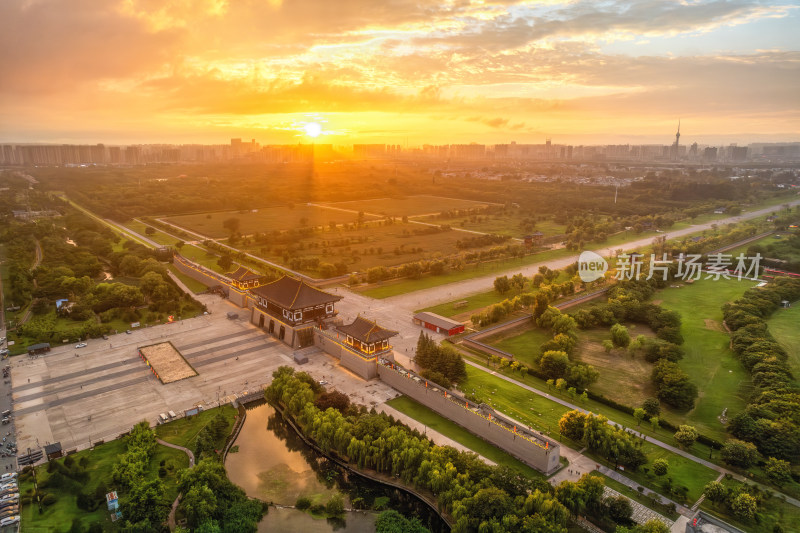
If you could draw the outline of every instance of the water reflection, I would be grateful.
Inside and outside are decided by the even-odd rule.
[[[313,504],[326,504],[335,493],[343,494],[346,508],[369,509],[393,508],[407,516],[416,516],[434,532],[447,531],[447,527],[435,512],[409,494],[371,481],[349,472],[309,448],[273,408],[264,402],[248,405],[246,421],[235,443],[240,451],[228,454],[225,465],[230,479],[243,488],[249,496],[282,505],[294,505],[300,496],[309,498]],[[373,531],[377,513],[369,511],[346,512],[343,520],[317,519],[302,511],[272,507],[259,526],[259,531],[292,531],[313,533],[338,531],[343,533]]]

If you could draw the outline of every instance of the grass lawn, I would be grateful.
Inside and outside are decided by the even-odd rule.
[[[776,524],[780,524],[784,532],[797,531],[797,521],[800,516],[800,509],[788,503],[780,501],[779,496],[765,497],[759,507],[757,514],[758,520],[742,521],[734,517],[724,505],[715,505],[706,499],[701,505],[701,509],[744,531],[755,533],[773,533]],[[738,492],[741,483],[734,480],[723,479],[722,482],[725,486]]]
[[[553,401],[533,393],[488,373],[467,365],[467,379],[460,385],[460,389],[468,394],[476,394],[479,399],[513,418],[531,426],[576,449],[580,449],[582,444],[572,443],[558,434],[558,421],[569,409]],[[695,462],[646,442],[642,446],[650,464],[656,458],[666,458],[670,464],[670,472],[676,485],[688,486],[688,500],[695,501],[700,497],[704,484],[718,477],[716,472]],[[588,400],[583,407],[597,414],[604,414],[616,422],[635,429],[636,423],[632,416],[595,402]],[[639,483],[658,491],[662,488],[655,481],[642,472],[628,472],[624,474]],[[660,430],[654,434],[659,439],[671,444],[676,444],[665,430]],[[695,453],[708,455],[708,449],[696,443],[691,451]],[[530,385],[535,378],[526,377],[524,381]],[[652,435],[652,431],[643,427],[637,428]]]
[[[194,293],[196,294],[205,292],[208,288],[206,285],[188,276],[180,271],[173,265],[169,265],[169,270],[185,285]]]
[[[453,422],[412,399],[406,396],[402,396],[386,402],[390,406],[446,436],[498,464],[510,467],[529,477],[543,478],[542,474],[512,456]]]
[[[191,417],[185,417],[156,427],[156,433],[157,437],[167,442],[188,448],[194,451],[196,437],[203,428],[220,412],[228,419],[229,425],[225,435],[229,433],[233,426],[237,410],[231,406],[227,404],[217,408],[206,410],[199,414]]]
[[[488,205],[487,203],[468,200],[425,195],[418,195],[401,198],[390,198],[372,199],[364,201],[351,201],[321,204],[329,206],[358,212],[362,211],[381,215],[397,217],[408,216],[417,216],[457,209],[476,208]]]
[[[667,288],[660,291],[654,296],[654,301],[660,300],[663,307],[679,312],[682,318],[681,332],[685,340],[684,347],[687,355],[679,362],[682,369],[687,372],[700,391],[700,395],[693,410],[684,415],[686,422],[696,427],[702,433],[724,441],[727,433],[718,418],[727,407],[729,418],[744,409],[751,389],[750,377],[729,348],[730,339],[722,325],[722,305],[739,297],[749,288],[757,284],[753,281],[721,280],[701,280],[689,285],[682,285],[678,288]]]
[[[114,530],[104,503],[91,514],[77,507],[77,493],[81,491],[93,494],[99,485],[104,492],[115,489],[111,476],[113,465],[126,450],[126,443],[121,439],[97,446],[91,450],[85,450],[70,456],[75,462],[80,462],[83,457],[88,457],[88,466],[89,480],[83,485],[76,485],[68,489],[64,488],[42,489],[43,494],[51,493],[59,497],[52,506],[44,507],[44,514],[39,514],[36,506],[32,504],[24,505],[21,513],[21,530],[26,533],[53,532],[65,532],[69,530],[74,518],[80,518],[84,528],[95,521],[101,523],[105,530]],[[163,479],[167,493],[163,501],[165,505],[170,505],[177,495],[177,473],[180,469],[188,467],[188,458],[182,451],[158,445],[153,454],[146,473],[147,478],[157,477],[161,461],[165,460],[165,466],[171,466]],[[33,493],[32,476],[24,476],[20,483],[20,494]],[[46,465],[37,468],[37,479],[40,485],[45,484],[49,476]]]
[[[551,333],[533,325],[531,321],[527,323],[483,338],[479,340],[484,343],[513,354],[517,360],[531,366],[538,367],[538,362],[541,357],[541,353],[540,346],[552,338]]]
[[[792,307],[785,309],[778,309],[771,317],[768,322],[769,331],[772,335],[788,353],[788,362],[796,376],[800,371],[800,334],[798,325],[800,325],[800,302],[794,302]]]
[[[606,486],[658,513],[674,521],[680,516],[677,512],[669,509],[669,506],[659,503],[650,497],[643,494],[603,474],[596,473],[593,475],[598,475],[602,477]]]
[[[508,210],[504,212],[492,213],[450,218],[442,218],[435,216],[414,217],[414,220],[434,224],[446,224],[456,228],[462,228],[467,230],[511,236],[517,238],[522,238],[527,232],[522,229],[521,224],[525,218],[529,218],[529,213],[519,210]],[[534,231],[538,231],[550,236],[564,234],[567,225],[555,223],[551,220],[537,221]]]

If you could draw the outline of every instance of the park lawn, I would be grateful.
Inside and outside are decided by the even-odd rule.
[[[21,519],[21,531],[28,533],[51,532],[65,532],[70,529],[73,519],[79,518],[84,528],[95,521],[103,524],[104,530],[111,530],[112,526],[105,503],[91,514],[77,508],[77,491],[65,491],[56,489],[49,492],[58,496],[58,500],[39,514],[35,504],[29,504],[22,506]],[[103,486],[105,490],[113,490],[112,469],[119,456],[126,452],[126,444],[123,438],[71,455],[77,464],[85,456],[89,461],[87,468],[89,479],[79,490],[93,494],[98,486]],[[188,467],[188,457],[182,451],[157,445],[151,458],[146,475],[148,479],[158,477],[161,460],[165,461],[167,474],[163,479],[166,491],[163,503],[168,506],[178,495],[177,481],[178,470]],[[20,496],[33,492],[33,478],[29,476],[20,482]],[[37,481],[41,484],[49,477],[46,465],[36,468]],[[48,489],[41,489],[44,494],[48,493]]]
[[[227,272],[217,264],[220,256],[214,252],[191,244],[187,244],[180,249],[180,254],[190,260],[218,273],[224,274]],[[231,268],[235,271],[235,266]]]
[[[650,497],[616,480],[596,471],[593,475],[598,475],[602,477],[605,485],[621,494],[674,521],[681,515],[675,511],[670,509],[668,505],[664,505]]]
[[[233,219],[239,219],[239,232],[244,235],[248,235],[256,233],[270,233],[274,231],[283,231],[305,227],[320,226],[328,227],[330,223],[342,224],[356,222],[358,218],[357,211],[364,211],[364,203],[359,202],[361,206],[355,213],[316,206],[303,205],[261,208],[256,210],[203,213],[163,217],[164,221],[194,232],[213,238],[220,238],[227,237],[231,231],[223,225],[226,220]]]
[[[721,519],[729,524],[739,528],[744,531],[755,533],[773,533],[776,524],[780,524],[784,532],[797,531],[797,521],[800,516],[800,509],[787,502],[781,501],[781,497],[778,493],[765,497],[759,507],[757,514],[758,520],[742,521],[733,516],[724,505],[717,505],[705,499],[701,505],[702,510]],[[724,479],[720,482],[727,487],[736,490],[741,486],[741,482],[731,479]]]
[[[514,355],[516,359],[530,366],[537,367],[541,354],[540,346],[551,339],[552,335],[547,331],[533,325],[532,320],[519,326],[494,334],[484,337],[479,341],[510,353]]]
[[[205,292],[208,288],[206,285],[188,276],[182,272],[177,269],[174,265],[169,265],[169,269],[171,273],[175,275],[192,293],[197,294]]]
[[[194,416],[181,418],[156,427],[156,436],[164,441],[184,447],[194,451],[195,447],[195,440],[200,431],[220,412],[228,419],[228,428],[225,434],[228,435],[233,427],[234,421],[238,410],[227,404],[220,407],[204,411]]]
[[[746,406],[752,387],[749,375],[729,348],[730,337],[722,325],[722,307],[724,303],[735,300],[757,283],[750,280],[701,280],[689,285],[681,285],[677,288],[667,288],[660,291],[653,298],[656,302],[660,300],[664,308],[677,311],[682,317],[681,332],[685,340],[684,347],[686,354],[679,364],[699,388],[700,395],[693,409],[684,415],[686,423],[693,425],[702,433],[722,441],[727,438],[724,425],[717,419],[727,407],[729,418],[743,410]]]
[[[543,478],[544,476],[539,472],[488,442],[473,434],[462,427],[412,399],[406,396],[402,396],[386,402],[392,407],[434,430],[498,464],[507,466],[528,477]]]
[[[582,445],[571,442],[558,434],[558,421],[562,415],[571,409],[468,365],[467,370],[467,379],[458,387],[467,394],[476,394],[480,400],[501,412],[523,423],[527,424],[575,449],[580,449]],[[702,493],[703,486],[709,481],[716,479],[718,474],[713,470],[691,460],[649,443],[644,442],[642,448],[648,459],[648,464],[658,458],[666,458],[670,465],[670,473],[676,485],[687,486],[689,500],[696,501]],[[627,415],[589,399],[583,407],[597,414],[603,414],[618,423],[652,434],[652,431],[644,428],[635,428],[635,420],[631,415]],[[637,482],[659,492],[661,488],[654,478],[641,471],[626,471],[625,475]],[[658,439],[674,445],[671,438],[664,436],[665,431],[661,429],[661,434],[655,434]],[[696,443],[691,451],[695,453],[704,448]],[[600,461],[603,459],[590,453],[589,455]],[[594,409],[601,406],[606,409]]]
[[[799,331],[800,319],[800,303],[795,302],[793,306],[787,309],[780,308],[772,315],[768,321],[768,325],[769,331],[775,339],[786,351],[788,355],[788,363],[796,376],[800,371],[800,335]]]
[[[354,201],[350,201],[319,204],[323,205],[357,212],[361,211],[386,216],[400,217],[405,216],[417,216],[458,209],[478,208],[491,204],[487,202],[480,202],[476,201],[427,195],[418,195],[401,198],[384,198]]]

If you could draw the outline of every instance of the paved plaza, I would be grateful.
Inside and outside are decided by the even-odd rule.
[[[198,405],[211,407],[231,401],[235,396],[258,390],[270,383],[272,372],[280,365],[289,365],[308,372],[314,377],[347,394],[355,401],[375,406],[398,394],[378,380],[366,382],[340,366],[338,360],[322,352],[312,353],[308,363],[301,366],[294,363],[292,349],[247,322],[245,313],[229,302],[215,296],[202,295],[198,297],[208,306],[210,314],[170,324],[155,326],[111,336],[108,340],[92,339],[85,348],[75,349],[73,345],[61,346],[38,358],[15,357],[11,363],[12,391],[16,428],[20,453],[60,441],[64,450],[89,448],[94,441],[113,439],[143,419],[155,425],[160,414],[173,411],[177,414]],[[199,375],[163,385],[137,354],[139,347],[169,340],[197,371]],[[227,319],[226,311],[238,310],[243,317],[236,320]]]

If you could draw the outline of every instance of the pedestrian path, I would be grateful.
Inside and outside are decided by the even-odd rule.
[[[632,512],[631,519],[638,524],[644,524],[651,520],[659,520],[669,527],[672,528],[674,521],[667,518],[651,509],[615,490],[606,486],[604,489],[604,498],[615,498],[619,496],[622,496],[629,500],[632,508]]]

